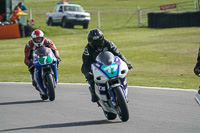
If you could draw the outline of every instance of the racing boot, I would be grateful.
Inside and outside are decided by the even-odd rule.
[[[35,88],[38,92],[39,90],[35,81],[33,79],[32,84]]]
[[[36,81],[34,80],[34,76],[35,75],[31,74],[32,85],[34,86],[37,91],[39,91],[39,89],[38,89]]]
[[[94,91],[94,87],[93,89],[90,85],[89,89],[91,94],[91,101],[93,102],[97,102],[98,100],[96,95]]]

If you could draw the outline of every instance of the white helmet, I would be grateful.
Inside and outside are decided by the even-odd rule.
[[[44,41],[44,33],[40,30],[36,29],[38,30],[34,30],[31,35],[32,39],[33,42],[36,47],[41,46],[43,45]]]

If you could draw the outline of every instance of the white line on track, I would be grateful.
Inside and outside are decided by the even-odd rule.
[[[161,90],[166,90],[181,91],[186,91],[193,92],[197,92],[197,90],[193,89],[186,89],[172,88],[168,88],[156,87],[152,87],[138,86],[128,86],[128,88],[135,88],[146,89]],[[0,82],[0,84],[31,84],[31,82]],[[60,84],[73,85],[88,86],[88,84],[87,83],[83,84],[85,83],[57,83]]]

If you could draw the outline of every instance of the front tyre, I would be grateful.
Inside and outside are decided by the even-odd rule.
[[[67,20],[65,16],[62,20],[61,25],[61,27],[66,28],[67,26]]]
[[[53,101],[55,98],[55,93],[54,88],[55,84],[54,86],[55,83],[51,74],[47,74],[46,76],[46,80],[47,82],[46,83],[47,91],[49,98],[50,101]]]
[[[126,101],[121,88],[122,87],[118,86],[114,88],[113,87],[113,92],[115,97],[116,103],[116,107],[117,113],[120,119],[124,122],[126,122],[129,118],[129,113]]]
[[[54,25],[53,22],[52,18],[49,18],[48,23],[47,21],[48,26],[53,26]]]

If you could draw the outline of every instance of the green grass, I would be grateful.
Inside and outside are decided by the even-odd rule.
[[[137,25],[132,24],[124,25],[130,15],[124,18],[118,17],[119,21],[115,22],[110,19],[109,15],[103,15],[101,20],[103,25],[101,29],[105,36],[105,38],[115,43],[119,49],[133,65],[134,69],[128,73],[127,79],[128,85],[141,86],[148,86],[180,88],[197,89],[199,85],[199,79],[194,75],[193,70],[196,62],[199,44],[200,28],[196,27],[190,28],[153,29],[145,28],[137,28]],[[81,73],[82,55],[84,48],[87,43],[87,34],[90,29],[97,27],[97,22],[95,19],[95,14],[92,14],[93,16],[88,29],[84,29],[80,26],[76,26],[75,29],[64,29],[59,26],[50,27],[45,24],[45,13],[42,12],[53,10],[56,0],[49,0],[37,1],[27,0],[25,3],[28,8],[31,7],[34,12],[33,16],[35,20],[35,24],[34,28],[39,28],[43,30],[46,37],[50,38],[56,45],[57,49],[58,49],[63,63],[59,64],[59,82],[78,83],[86,83],[83,74]],[[30,82],[29,73],[24,63],[24,48],[30,37],[25,38],[0,40],[1,49],[0,50],[0,63],[1,61],[0,70],[0,82]],[[136,2],[129,0],[98,0],[93,3],[92,0],[81,1],[73,0],[71,2],[80,4],[87,10],[94,10],[99,9],[103,10],[116,9],[125,9],[136,8],[138,4],[142,6],[160,5],[174,3],[172,0],[166,3],[160,0],[156,0],[150,3],[146,0]],[[129,22],[135,21],[133,19]],[[181,0],[177,0],[179,3]],[[41,3],[36,5],[36,3]]]

